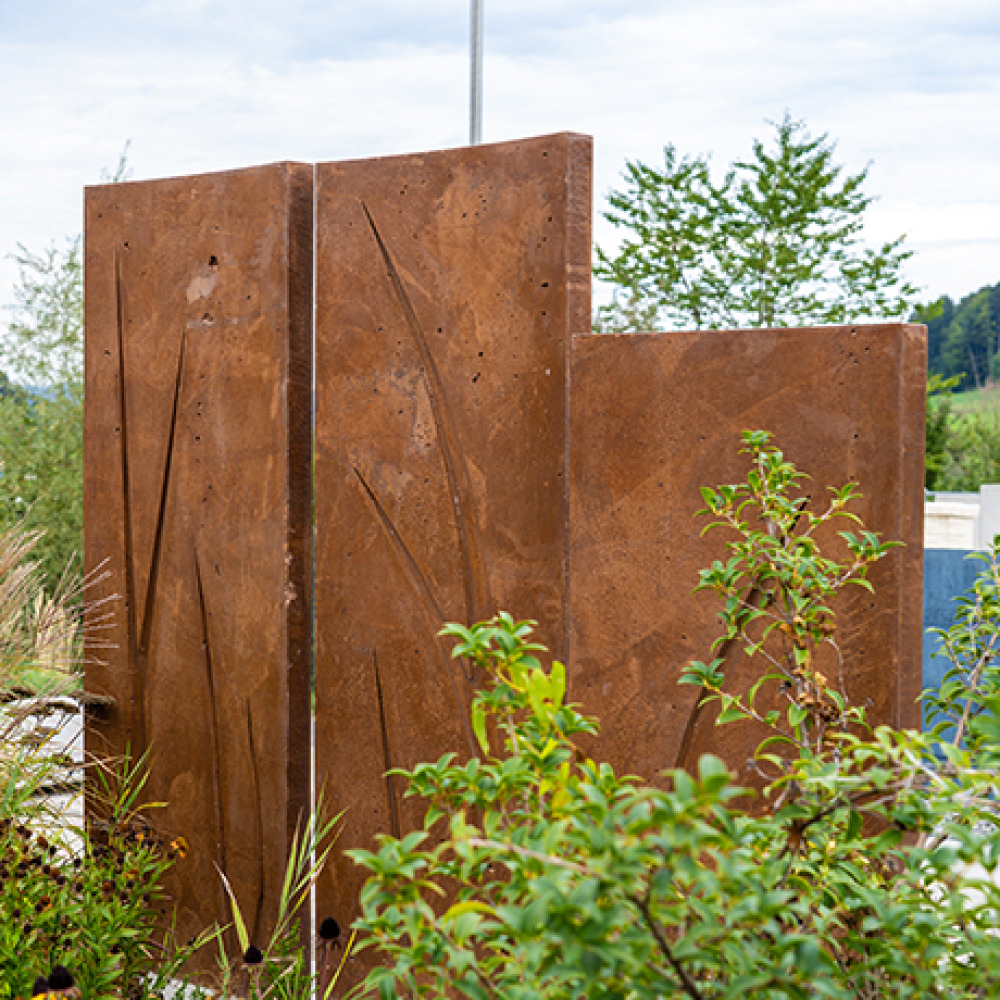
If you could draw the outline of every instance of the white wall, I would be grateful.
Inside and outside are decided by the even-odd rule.
[[[943,492],[928,494],[925,503],[924,542],[926,548],[984,550],[988,548],[995,535],[1000,534],[1000,484],[982,485],[978,493],[965,493]]]

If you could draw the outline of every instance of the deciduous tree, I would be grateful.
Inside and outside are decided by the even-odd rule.
[[[35,552],[51,581],[57,581],[70,560],[82,552],[82,273],[79,236],[61,247],[53,243],[39,255],[20,247],[16,259],[20,267],[12,320],[8,326],[0,364],[6,371],[10,392],[0,393],[0,528],[22,524],[25,529],[42,529],[45,533]]]
[[[718,180],[713,177],[707,156],[681,156],[672,144],[665,147],[662,169],[630,161],[624,172],[625,187],[611,193],[604,217],[625,235],[617,250],[597,248],[596,275],[616,286],[613,304],[598,310],[598,329],[633,329],[656,322],[675,328],[759,327],[843,323],[865,318],[891,318],[906,315],[916,289],[906,281],[902,268],[911,253],[903,248],[901,237],[874,248],[865,245],[861,235],[865,211],[874,199],[863,191],[869,168],[848,175],[835,160],[835,147],[825,134],[816,137],[786,113],[770,143],[754,140],[749,158],[735,161]]]

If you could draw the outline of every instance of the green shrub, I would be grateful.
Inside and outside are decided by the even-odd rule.
[[[160,886],[163,873],[184,845],[178,841],[166,845],[134,804],[142,782],[140,769],[129,769],[120,784],[113,775],[102,775],[103,790],[115,793],[103,820],[92,822],[90,832],[71,829],[62,824],[31,822],[23,808],[0,817],[0,997],[28,997],[35,980],[59,965],[69,970],[85,998],[154,997],[170,981],[193,948],[180,946],[169,929],[160,929],[167,901]],[[40,777],[38,766],[22,769],[29,782]]]
[[[964,413],[952,413],[948,416],[947,435],[947,451],[941,463],[941,470],[936,480],[936,489],[976,492],[981,484],[1000,482],[1000,414],[995,410],[975,410]]]
[[[801,476],[760,432],[745,436],[751,466],[745,484],[706,491],[709,513],[730,530],[729,558],[704,571],[701,584],[722,597],[723,640],[736,638],[760,665],[759,681],[748,694],[727,690],[724,661],[691,664],[684,678],[721,703],[720,724],[768,726],[756,763],[769,778],[758,815],[738,810],[732,800],[743,793],[717,758],[702,757],[695,775],[672,770],[658,789],[585,758],[576,738],[597,725],[565,701],[565,669],[541,666],[529,624],[505,614],[468,628],[451,624],[442,631],[458,640],[453,655],[474,659],[490,679],[472,709],[482,757],[461,764],[453,754],[399,773],[427,806],[423,828],[400,839],[381,837],[376,850],[351,852],[370,871],[357,930],[382,959],[357,992],[389,997],[552,998],[837,998],[994,996],[1000,976],[1000,893],[992,880],[1000,857],[992,797],[993,761],[935,735],[875,729],[819,667],[822,655],[837,655],[831,597],[844,586],[868,585],[866,570],[889,546],[864,529],[840,534],[841,558],[825,553],[831,522],[850,516],[851,487],[833,491],[826,509],[813,514],[795,491]],[[982,867],[978,882],[968,871],[973,861]]]
[[[268,942],[251,941],[239,903],[227,879],[222,876],[230,902],[233,924],[240,952],[233,956],[226,951],[224,934],[217,934],[220,973],[212,995],[217,1000],[247,996],[250,1000],[311,1000],[318,995],[323,1000],[330,995],[352,945],[349,940],[339,962],[333,960],[333,949],[340,945],[340,929],[331,918],[324,920],[320,928],[321,953],[315,971],[311,970],[309,959],[302,945],[300,917],[333,846],[333,834],[340,817],[326,818],[324,804],[321,798],[301,831],[296,831],[290,850],[279,902],[277,920]]]
[[[78,707],[73,699],[82,652],[79,618],[80,588],[67,573],[53,592],[43,589],[42,567],[35,557],[41,534],[16,527],[0,532],[0,999],[30,996],[35,980],[58,966],[66,967],[86,998],[141,997],[154,993],[174,975],[191,949],[179,947],[161,918],[167,904],[160,886],[162,875],[182,846],[163,842],[136,804],[144,781],[144,762],[114,770],[91,764],[90,799],[95,812],[86,830],[72,823],[53,806],[53,790],[68,796],[79,791],[82,766],[68,757],[56,738]]]

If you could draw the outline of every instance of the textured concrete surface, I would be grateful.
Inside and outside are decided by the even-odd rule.
[[[449,657],[450,643],[434,638],[443,621],[477,621],[502,608],[541,621],[540,635],[558,654],[565,648],[566,554],[566,360],[571,335],[589,330],[591,141],[583,136],[561,135],[467,149],[317,167],[316,461],[317,775],[333,808],[345,809],[341,845],[370,844],[375,833],[412,829],[421,810],[384,771],[472,748],[467,709],[477,678]],[[319,917],[332,912],[344,927],[353,919],[363,874],[339,857],[320,883]]]
[[[745,781],[753,776],[746,763],[762,733],[751,723],[714,727],[714,707],[702,707],[698,689],[676,683],[689,659],[707,660],[718,626],[712,595],[693,593],[699,569],[724,556],[722,532],[699,536],[704,523],[692,517],[703,505],[699,487],[743,481],[747,465],[737,454],[743,429],[770,429],[788,457],[811,476],[812,504],[823,504],[827,486],[856,480],[864,497],[855,509],[870,529],[906,543],[872,569],[875,596],[855,587],[838,605],[845,688],[854,704],[867,704],[874,723],[920,724],[915,699],[920,690],[925,336],[922,326],[882,325],[798,330],[757,330],[580,337],[574,344],[571,378],[571,606],[570,696],[600,717],[604,729],[595,749],[618,768],[653,779],[667,766],[693,766],[702,752],[720,753]],[[744,690],[756,673],[734,649],[726,666],[733,683]]]
[[[121,594],[111,650],[87,669],[88,690],[115,698],[114,709],[89,719],[91,751],[154,750],[151,797],[169,802],[160,824],[193,846],[173,883],[185,934],[226,913],[215,864],[227,870],[255,936],[265,933],[280,884],[288,836],[309,796],[310,506],[316,500],[316,776],[329,808],[344,811],[338,848],[318,890],[318,913],[350,926],[364,876],[339,851],[417,826],[421,809],[385,771],[472,750],[467,708],[479,679],[435,635],[443,622],[482,620],[500,609],[540,621],[538,637],[569,665],[569,696],[603,722],[595,750],[621,770],[651,779],[708,751],[719,753],[747,780],[746,762],[760,735],[751,725],[717,729],[697,690],[675,683],[689,658],[705,659],[716,632],[715,607],[706,595],[691,595],[700,569],[723,553],[721,535],[699,536],[700,486],[741,481],[740,431],[764,427],[811,478],[814,504],[830,485],[856,479],[864,497],[857,509],[870,528],[908,544],[875,567],[875,597],[858,589],[839,604],[845,687],[875,722],[918,723],[920,690],[925,332],[908,325],[600,336],[590,335],[591,143],[568,134],[450,151],[316,167],[315,486],[310,481],[312,166],[285,164],[215,175],[93,188],[87,194],[86,556],[88,567],[110,558],[105,594]],[[728,667],[735,684],[748,685],[753,672],[735,652]]]
[[[184,835],[192,848],[171,879],[182,939],[228,914],[216,865],[228,873],[253,934],[262,934],[275,913],[290,832],[308,802],[310,533],[309,508],[312,167],[280,164],[226,173],[90,188],[86,195],[86,343],[85,510],[86,564],[91,569],[106,559],[110,575],[102,594],[117,593],[111,650],[91,650],[104,661],[87,666],[87,689],[116,699],[112,711],[89,718],[87,749],[100,755],[151,752],[155,758],[146,798],[168,803],[151,818],[170,835]]]

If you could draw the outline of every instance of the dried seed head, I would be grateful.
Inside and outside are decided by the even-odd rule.
[[[48,978],[48,983],[49,989],[54,991],[58,990],[71,989],[74,985],[74,979],[70,972],[63,966],[57,965],[52,970]]]
[[[334,918],[328,916],[322,922],[319,929],[319,938],[324,941],[331,941],[336,940],[341,936],[341,931],[338,923]]]
[[[246,950],[243,957],[243,960],[246,965],[259,965],[263,960],[263,956],[260,950],[255,945],[251,944]]]

